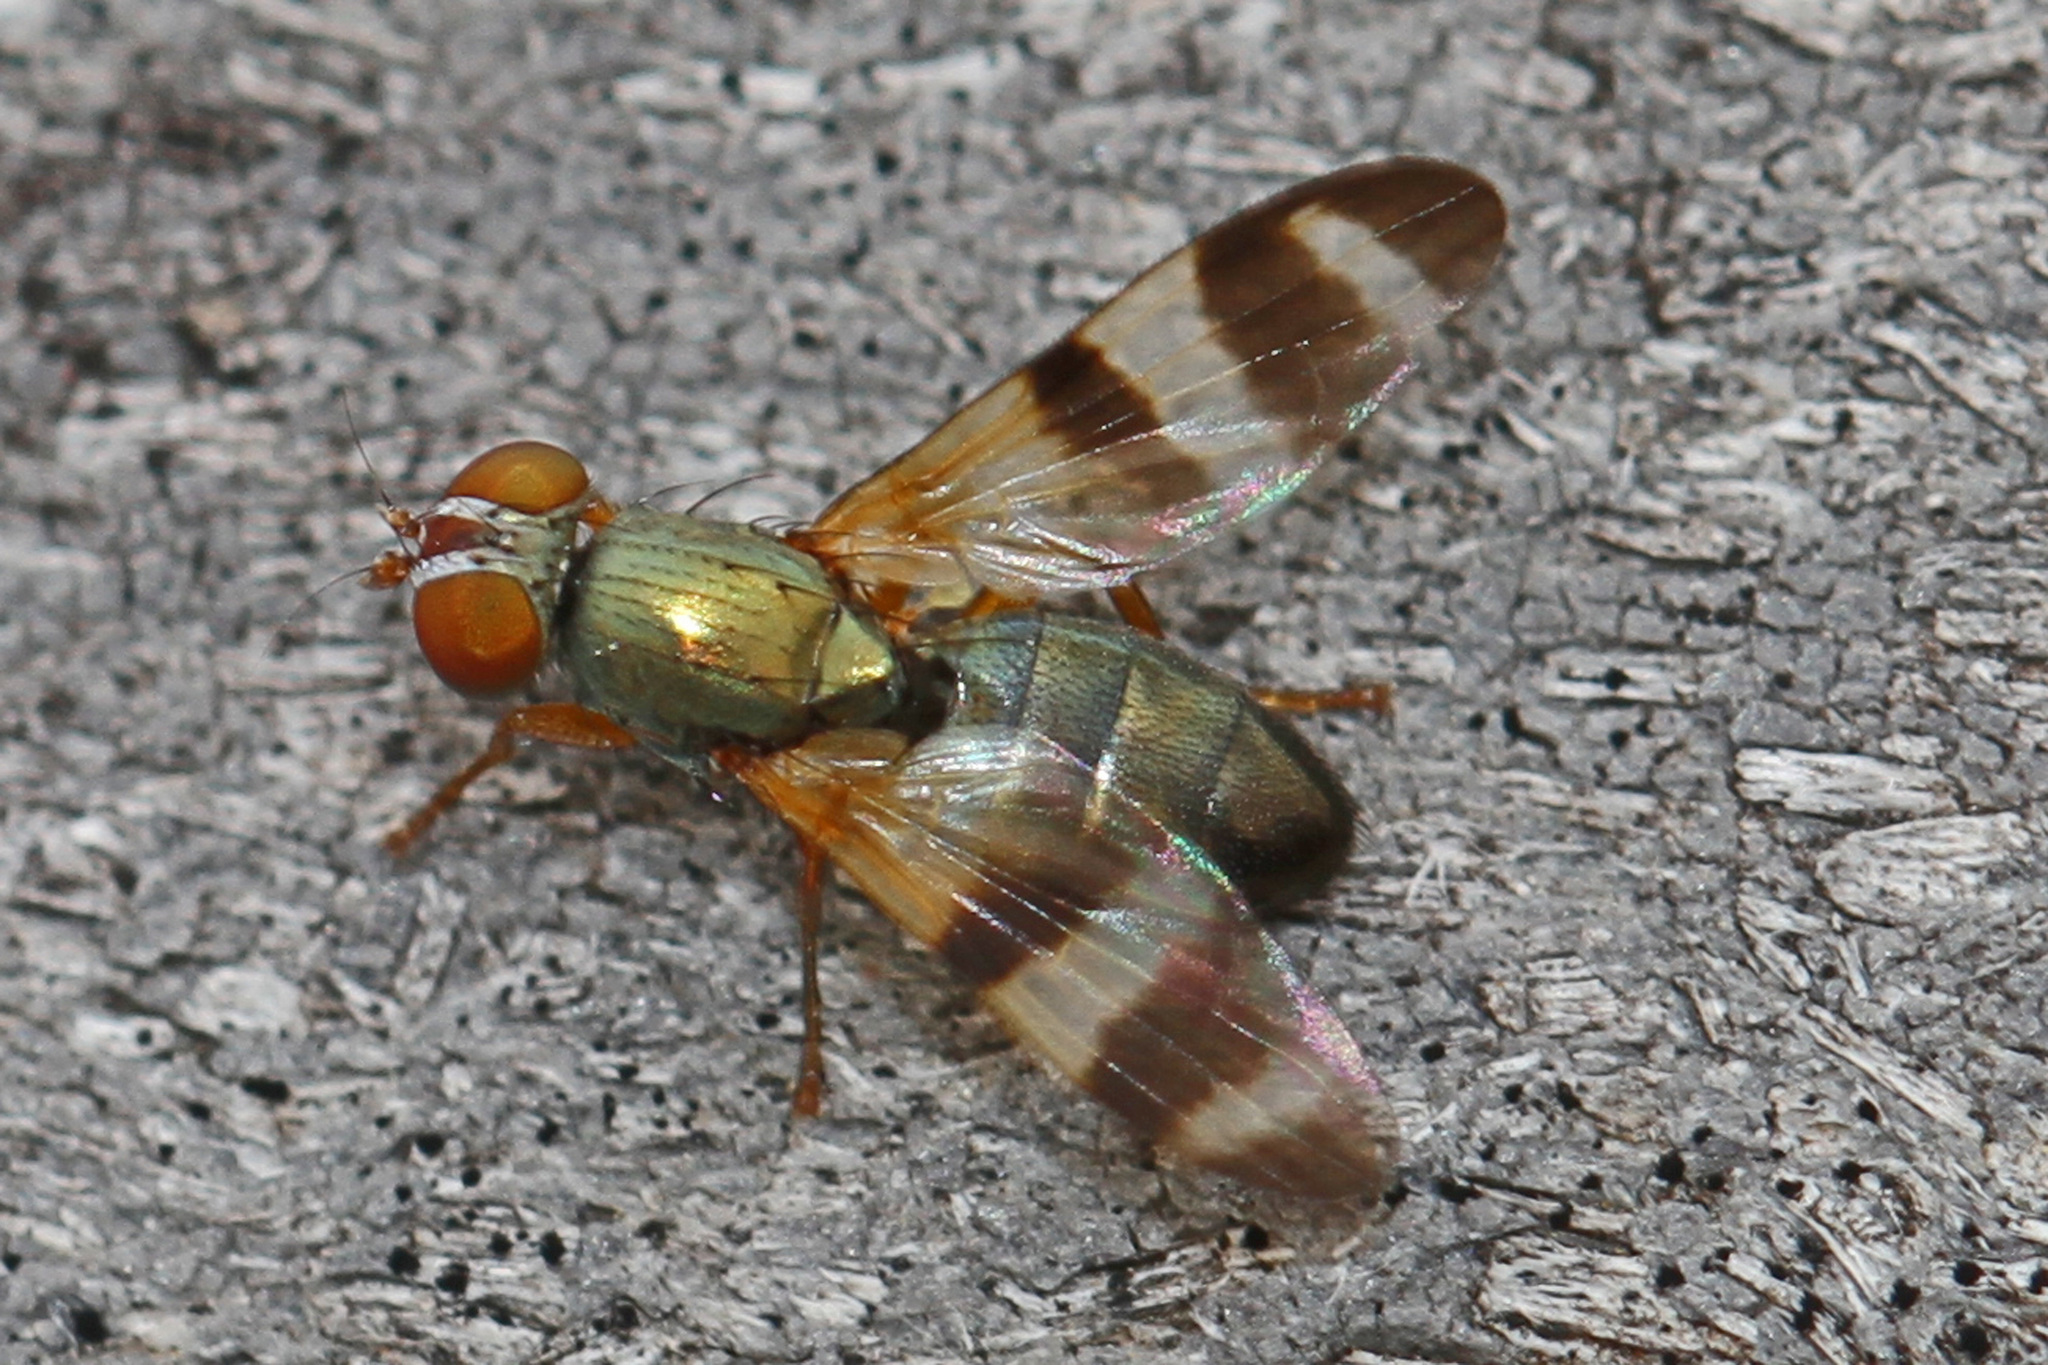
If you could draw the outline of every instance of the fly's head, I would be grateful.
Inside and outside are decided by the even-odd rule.
[[[555,608],[578,541],[610,519],[613,509],[591,490],[589,475],[579,460],[564,449],[538,440],[503,443],[479,455],[458,473],[441,499],[419,514],[388,505],[383,514],[402,544],[379,557],[362,577],[365,587],[387,590],[409,582],[414,590],[413,618],[418,646],[440,678],[464,697],[488,698],[514,691],[533,679],[547,660]]]

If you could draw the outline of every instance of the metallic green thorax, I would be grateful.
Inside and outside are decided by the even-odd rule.
[[[773,746],[791,743],[820,726],[870,724],[894,709],[903,685],[900,665],[886,632],[860,609],[844,601],[815,559],[749,528],[638,506],[625,508],[597,535],[567,576],[556,622],[556,654],[579,702],[620,722],[655,750],[670,758],[696,757],[717,743],[738,740]]]

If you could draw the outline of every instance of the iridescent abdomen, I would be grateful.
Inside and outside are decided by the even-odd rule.
[[[948,723],[1010,725],[1045,736],[1094,769],[1097,784],[1112,786],[1212,857],[1253,904],[1268,908],[1312,893],[1344,866],[1351,844],[1355,809],[1335,776],[1286,720],[1259,703],[1241,683],[1126,627],[1070,616],[1017,612],[960,622],[933,633],[919,649],[955,674]]]

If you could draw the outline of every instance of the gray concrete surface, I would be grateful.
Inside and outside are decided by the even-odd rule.
[[[2025,0],[1650,3],[830,4],[14,3],[0,25],[0,1358],[457,1361],[2008,1362],[2048,1359],[2048,913],[2042,889],[2048,693],[2044,23]],[[1395,678],[1399,717],[1312,725],[1369,815],[1355,872],[1284,935],[1381,1065],[1410,1144],[1397,1196],[1374,1210],[1308,1211],[1155,1170],[1115,1124],[1029,1067],[943,974],[847,897],[826,940],[833,1091],[825,1119],[791,1132],[785,1091],[797,1057],[791,848],[768,815],[646,764],[540,754],[488,786],[405,866],[373,841],[482,740],[490,714],[445,694],[415,655],[399,602],[333,586],[387,545],[343,403],[392,492],[417,502],[489,438],[531,432],[571,443],[625,497],[761,474],[724,498],[726,515],[803,517],[1205,222],[1296,177],[1396,150],[1458,157],[1496,176],[1514,209],[1513,254],[1436,372],[1278,516],[1152,586],[1189,648],[1262,682]]]

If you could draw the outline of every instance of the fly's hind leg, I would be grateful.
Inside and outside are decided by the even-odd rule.
[[[1348,710],[1366,711],[1379,715],[1390,715],[1394,709],[1394,686],[1390,682],[1376,681],[1354,686],[1330,689],[1292,689],[1253,686],[1248,689],[1254,698],[1269,709],[1296,714],[1313,714],[1327,711]]]
[[[1390,682],[1377,681],[1354,686],[1331,689],[1300,689],[1253,687],[1248,689],[1255,699],[1270,709],[1299,715],[1338,710],[1361,710],[1380,715],[1392,714],[1394,689]],[[1165,637],[1159,617],[1145,594],[1134,580],[1107,589],[1107,596],[1121,618],[1132,629],[1155,640]]]
[[[632,734],[602,714],[571,703],[544,703],[515,708],[501,716],[484,751],[446,782],[402,824],[384,837],[384,846],[395,858],[407,854],[448,809],[452,808],[479,777],[516,757],[521,739],[533,739],[564,746],[602,750],[618,750],[632,747],[636,742]]]

